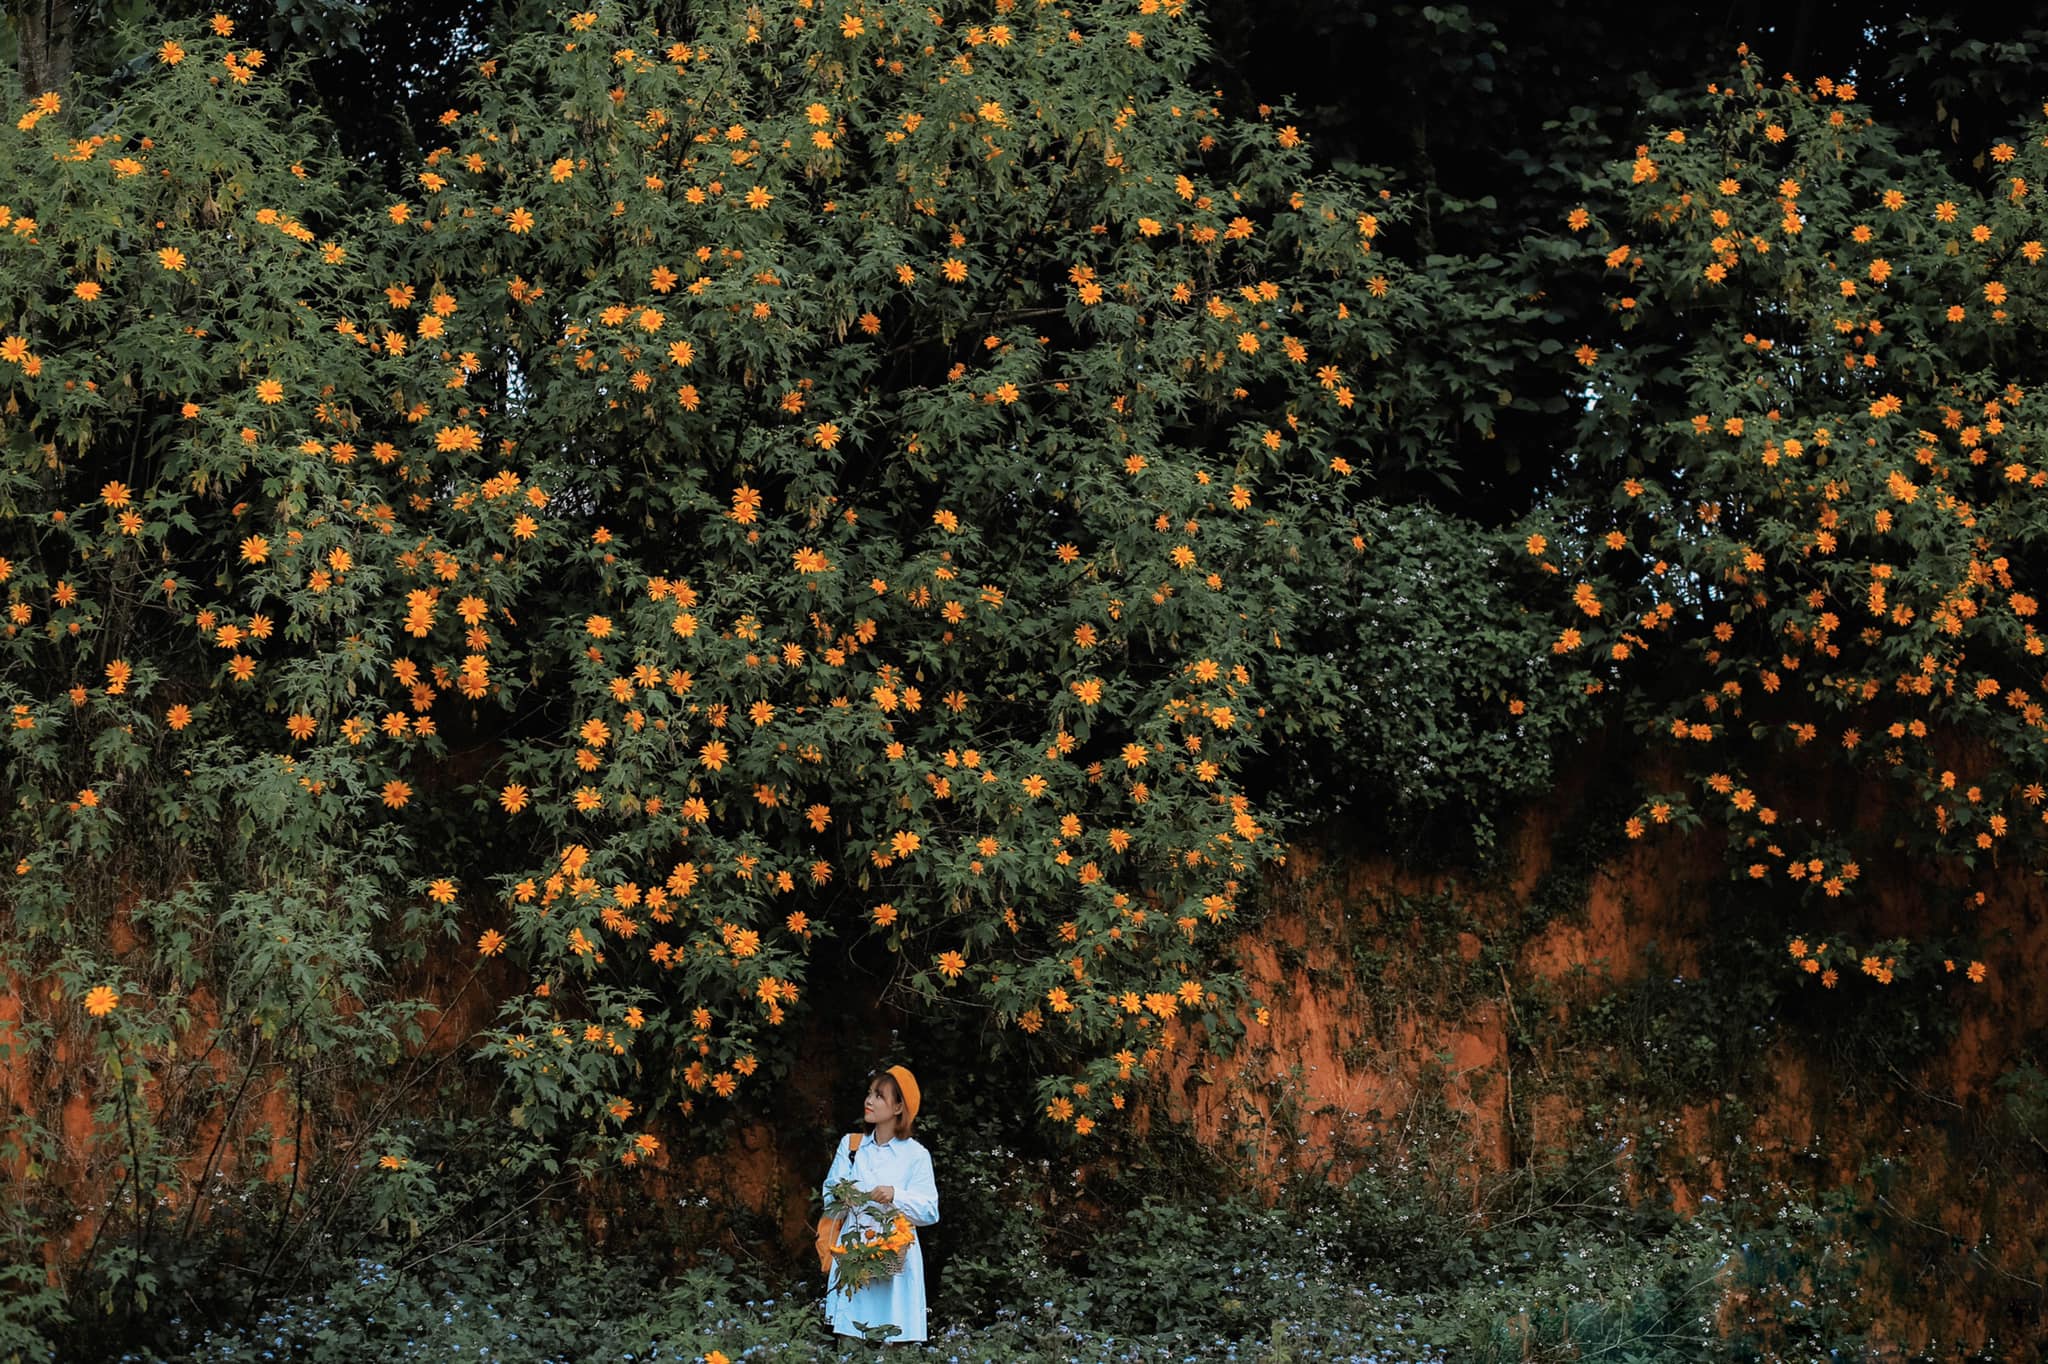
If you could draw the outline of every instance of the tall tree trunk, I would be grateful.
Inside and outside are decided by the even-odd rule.
[[[76,27],[76,0],[11,0],[9,7],[18,38],[18,66],[25,94],[30,97],[67,86],[74,71]]]

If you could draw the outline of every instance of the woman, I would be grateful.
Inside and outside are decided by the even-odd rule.
[[[850,1213],[841,1229],[842,1238],[857,1237],[865,1227],[885,1233],[896,1214],[901,1213],[914,1227],[932,1225],[938,1221],[938,1197],[929,1153],[912,1135],[919,1104],[919,1088],[911,1072],[899,1064],[873,1077],[866,1093],[863,1116],[871,1131],[850,1153],[848,1137],[841,1137],[824,1188],[848,1178],[878,1202]],[[836,1261],[829,1277],[825,1308],[828,1321],[837,1335],[862,1338],[858,1323],[892,1328],[891,1343],[927,1340],[927,1307],[921,1250],[913,1230],[903,1269],[889,1280],[872,1284],[849,1296],[837,1290],[838,1268]]]

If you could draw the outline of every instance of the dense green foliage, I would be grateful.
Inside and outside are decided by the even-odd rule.
[[[1084,1261],[1045,1255],[1043,1224],[1013,1223],[1001,1283],[967,1275],[975,1266],[952,1261],[961,1283],[942,1285],[929,1344],[899,1347],[912,1358],[988,1361],[1324,1361],[1565,1360],[1610,1354],[1646,1361],[1821,1359],[1858,1345],[1869,1319],[1838,1247],[1839,1213],[1798,1204],[1738,1237],[1719,1208],[1683,1223],[1629,1209],[1599,1171],[1578,1171],[1524,1192],[1533,1200],[1490,1229],[1464,1225],[1423,1188],[1363,1178],[1333,1192],[1322,1187],[1275,1207],[1230,1200],[1207,1209],[1204,1231],[1185,1208],[1144,1201],[1095,1241]],[[812,1284],[760,1283],[726,1257],[660,1281],[635,1257],[599,1255],[553,1228],[525,1225],[502,1241],[430,1260],[366,1257],[333,1268],[332,1278],[238,1326],[179,1321],[154,1350],[118,1358],[210,1361],[486,1358],[507,1361],[749,1359],[872,1359],[873,1352],[826,1340]],[[1751,1321],[1717,1330],[1714,1316],[1730,1292],[1751,1297]]]
[[[1212,94],[1199,16],[1180,2],[938,9],[796,2],[653,17],[610,7],[512,24],[426,125],[368,155],[299,99],[319,79],[248,44],[228,14],[119,40],[76,88],[23,99],[0,137],[0,734],[9,1056],[90,1038],[98,1082],[84,1176],[0,1211],[0,1233],[18,1264],[85,1206],[93,1305],[136,1314],[201,1276],[195,1236],[212,1223],[257,1283],[352,1256],[331,1234],[458,1239],[481,1208],[544,1200],[577,1175],[627,1179],[717,1145],[800,1064],[794,1034],[819,998],[969,1049],[1064,1141],[1130,1151],[1130,1108],[1177,1052],[1266,1025],[1229,956],[1288,830],[1335,815],[1428,858],[1486,853],[1502,810],[1546,794],[1581,738],[1672,776],[1609,835],[1711,829],[1788,996],[1986,975],[1973,920],[2000,867],[2036,865],[2048,820],[2040,566],[2043,120],[1997,130],[1974,166],[1923,148],[1832,81],[1781,78],[1744,53],[1713,87],[1642,94],[1620,144],[1607,110],[1569,121],[1528,215],[1484,241],[1485,205],[1415,171],[1319,160],[1308,119]],[[0,1154],[30,1176],[80,1160],[49,1116],[9,1102]],[[1165,1214],[1141,1214],[1095,1298],[1138,1275],[1201,1287],[1186,1266],[1145,1265]],[[1689,1025],[1659,1072],[1708,1082],[1735,1053]],[[271,1195],[230,1213],[215,1180],[284,1151]],[[1934,888],[1905,927],[1870,908],[1910,873]],[[1117,1330],[1155,1331],[1183,1307],[1114,1303]],[[0,1317],[0,1333],[55,1307],[52,1288]],[[467,1099],[460,1123],[421,1120],[436,1093]]]
[[[1625,218],[1575,215],[1604,252],[1612,310],[1580,351],[1590,397],[1577,460],[1613,480],[1606,506],[1569,512],[1567,572],[1582,577],[1583,645],[1635,663],[1678,645],[1691,659],[1647,693],[1644,721],[1680,746],[1699,785],[1650,800],[1647,823],[1684,822],[1695,809],[1726,823],[1731,860],[1749,880],[1769,884],[1824,941],[1849,927],[1823,903],[1856,892],[1860,875],[1899,842],[1943,893],[1926,908],[1925,932],[1945,939],[1982,900],[1981,877],[2002,860],[2035,858],[2042,827],[2044,733],[2034,565],[2042,532],[2038,422],[2031,414],[2039,313],[2041,126],[1989,148],[1990,186],[1961,183],[1930,157],[1905,157],[1890,135],[1849,106],[1855,90],[1823,79],[1812,89],[1765,76],[1746,60],[1731,88],[1715,87],[1710,109],[1637,150]],[[1929,962],[1880,949],[1850,950],[1836,937],[1832,955],[1796,941],[1792,951],[1829,985],[1852,962],[1884,984]],[[1878,838],[1848,802],[1830,808],[1812,798],[1815,774],[1833,768],[1821,790],[1887,790]]]
[[[1371,466],[1426,460],[1451,374],[1388,360],[1457,309],[1458,272],[1426,274],[1372,250],[1400,200],[1309,171],[1294,128],[1224,119],[1183,85],[1200,43],[1184,14],[1087,36],[1050,13],[955,29],[908,11],[806,26],[800,7],[768,38],[741,14],[675,41],[579,16],[494,58],[405,198],[352,214],[303,129],[231,37],[186,32],[120,100],[124,131],[74,142],[61,112],[30,113],[12,141],[9,454],[10,831],[17,942],[60,944],[61,957],[21,961],[112,1014],[111,1047],[161,1048],[195,980],[233,981],[236,1005],[318,1053],[388,1051],[406,1004],[374,999],[373,964],[434,956],[465,919],[487,959],[508,947],[538,986],[509,1000],[494,1043],[525,1131],[582,1126],[630,1162],[655,1148],[631,1112],[695,1107],[788,1057],[771,1043],[819,942],[870,934],[906,960],[893,991],[936,1008],[958,995],[1082,1067],[1047,1079],[1049,1111],[1085,1132],[1113,1114],[1183,1015],[1227,1032],[1240,1002],[1216,953],[1279,813],[1241,774],[1273,732],[1342,733],[1359,710],[1344,634],[1304,649],[1376,592],[1415,516],[1388,521],[1356,492]],[[1549,684],[1521,613],[1484,630],[1484,673],[1411,698],[1407,716]],[[107,918],[71,912],[81,886],[126,880],[155,956],[149,978],[120,979],[97,954]],[[1497,763],[1457,709],[1434,732],[1449,800]],[[1428,564],[1411,565],[1397,595],[1430,591]]]

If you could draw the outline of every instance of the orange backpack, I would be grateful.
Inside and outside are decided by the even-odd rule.
[[[817,1225],[815,1241],[821,1270],[829,1275],[832,1266],[833,1252],[839,1241],[841,1219],[830,1215],[822,1216]],[[862,1133],[849,1133],[848,1142],[849,1159],[857,1151],[862,1139]]]

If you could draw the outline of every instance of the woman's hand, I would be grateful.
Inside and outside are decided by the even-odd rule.
[[[895,1189],[893,1185],[883,1185],[875,1187],[869,1191],[869,1196],[876,1201],[882,1203],[893,1203]]]

